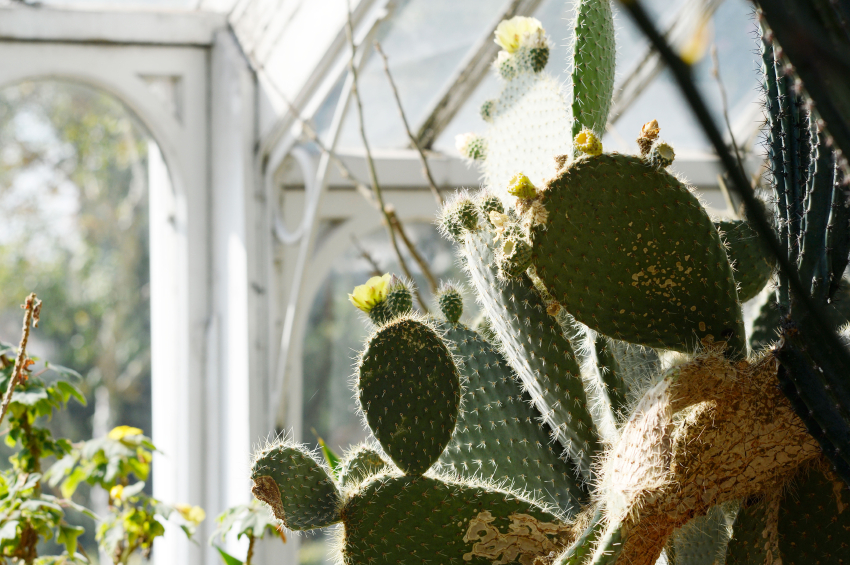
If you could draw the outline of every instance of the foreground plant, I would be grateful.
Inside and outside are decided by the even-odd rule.
[[[26,348],[31,328],[38,324],[42,305],[32,293],[23,306],[25,310],[23,336],[13,362],[10,356],[15,349],[0,342],[0,386],[6,390],[2,413],[7,416],[6,444],[17,450],[10,458],[11,468],[0,473],[0,556],[28,564],[90,563],[89,557],[77,542],[85,528],[67,522],[66,510],[73,509],[97,523],[96,537],[100,546],[116,565],[128,563],[133,554],[149,555],[155,539],[164,533],[163,521],[175,517],[189,537],[204,518],[203,510],[197,507],[164,504],[146,495],[142,490],[150,469],[151,453],[155,448],[139,429],[126,426],[118,426],[105,437],[75,444],[64,438],[54,438],[50,430],[42,425],[57,410],[63,409],[72,397],[85,405],[85,398],[71,380],[81,378],[74,371],[46,363],[42,371],[32,374],[36,361],[27,355]],[[109,515],[102,517],[71,500],[76,489],[82,481],[109,492]],[[51,539],[64,550],[58,555],[38,555],[41,544]],[[48,383],[40,377],[50,369],[61,378]],[[53,465],[46,465],[49,458],[58,459]]]
[[[775,257],[746,220],[714,222],[685,182],[667,170],[675,161],[675,150],[661,139],[658,121],[649,121],[638,134],[639,155],[606,154],[601,140],[613,89],[614,47],[610,4],[605,0],[578,1],[571,96],[566,97],[544,70],[548,40],[536,19],[514,19],[498,27],[496,40],[504,49],[493,66],[503,81],[502,95],[481,107],[488,131],[458,140],[467,157],[481,162],[486,188],[476,193],[460,192],[445,206],[438,221],[443,233],[454,242],[486,319],[477,332],[464,324],[459,285],[445,285],[437,296],[442,319],[421,319],[406,300],[390,301],[389,274],[355,291],[353,301],[376,325],[358,362],[356,394],[364,419],[379,445],[358,446],[347,455],[337,477],[305,446],[283,440],[258,452],[252,471],[253,491],[290,530],[308,530],[340,524],[338,550],[343,563],[652,564],[665,552],[669,563],[760,563],[845,562],[850,556],[845,465],[849,403],[829,381],[844,378],[829,351],[813,351],[813,326],[793,318],[786,273],[779,276],[775,322],[764,314],[760,332],[780,336],[776,348],[755,351],[743,323],[742,302],[758,297],[774,276]],[[850,246],[847,199],[833,154],[802,100],[796,100],[768,40],[765,49],[769,147],[779,233],[813,298],[825,301],[837,297]],[[395,296],[411,296],[407,283],[397,281]]]

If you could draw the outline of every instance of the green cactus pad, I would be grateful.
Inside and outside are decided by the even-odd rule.
[[[466,381],[462,410],[451,443],[438,461],[442,468],[455,472],[465,477],[483,477],[497,483],[508,482],[512,489],[532,492],[536,499],[546,499],[555,504],[568,516],[573,516],[588,499],[587,493],[578,486],[570,465],[560,459],[550,444],[548,432],[539,421],[539,414],[532,405],[530,397],[525,394],[507,362],[498,351],[475,332],[462,325],[444,325],[445,338],[454,344],[457,354],[464,360],[460,370]]]
[[[745,504],[739,511],[732,528],[732,537],[728,545],[726,553],[726,565],[757,565],[766,563],[767,551],[771,543],[768,528],[768,520],[771,515],[766,504],[760,500],[750,504]],[[775,530],[775,513],[772,515],[774,519],[773,529]]]
[[[732,272],[718,233],[702,206],[688,188],[667,172],[653,170],[639,157],[607,154],[580,158],[562,170],[543,192],[542,203],[549,212],[547,225],[533,228],[532,237],[537,273],[554,296],[577,320],[608,336],[632,343],[691,352],[704,337],[712,336],[717,341],[727,341],[733,353],[746,352],[742,315]]]
[[[837,564],[850,562],[850,491],[845,483],[836,477],[813,469],[788,491],[779,508],[778,528],[779,532],[779,547],[783,565]]]
[[[668,564],[673,565],[713,565],[723,562],[730,536],[730,524],[732,518],[724,507],[716,506],[710,509],[708,514],[693,519],[683,526],[674,531],[668,553]]]
[[[603,514],[601,510],[597,509],[592,516],[585,530],[576,539],[565,552],[564,552],[554,561],[554,565],[581,565],[593,552],[599,538],[605,530],[606,524],[603,518]]]
[[[455,286],[449,285],[445,285],[438,294],[437,300],[441,311],[445,317],[447,321],[454,324],[458,322],[463,312],[463,299],[461,294]]]
[[[594,350],[596,357],[596,363],[602,387],[607,398],[612,411],[618,420],[627,416],[625,413],[628,403],[627,395],[628,391],[627,385],[623,378],[623,372],[615,353],[615,346],[610,338],[598,334],[594,342]]]
[[[770,280],[775,268],[775,259],[768,246],[746,220],[735,220],[733,221],[723,221],[715,223],[716,228],[720,231],[727,245],[727,254],[729,261],[735,269],[734,274],[735,279],[738,284],[738,299],[742,302],[748,301],[758,295]]]
[[[325,527],[340,521],[341,498],[337,488],[326,467],[321,463],[303,446],[285,443],[262,450],[257,455],[250,474],[254,484],[252,491],[257,498],[268,505],[276,517],[290,530],[307,530]]]
[[[340,486],[344,488],[363,480],[370,476],[379,472],[387,466],[388,464],[377,450],[367,445],[359,445],[350,451],[342,462],[339,474]]]
[[[360,359],[357,396],[370,428],[390,458],[406,473],[422,474],[436,461],[450,440],[458,414],[461,393],[458,373],[451,355],[441,337],[430,326],[411,318],[399,318],[386,325],[373,335]]]
[[[348,565],[364,565],[374,563],[464,565],[469,563],[481,565],[493,563],[531,563],[536,556],[558,551],[568,542],[570,529],[555,515],[516,495],[479,486],[450,483],[427,477],[400,477],[378,476],[362,485],[359,491],[349,499],[342,511],[344,526],[343,560]]]
[[[575,39],[573,44],[572,97],[571,103],[573,120],[570,138],[573,138],[585,127],[600,134],[605,131],[614,88],[616,50],[615,45],[615,33],[610,0],[580,0],[575,4],[576,16],[574,25]]]
[[[534,289],[527,276],[518,277],[515,281],[504,283],[498,279],[491,244],[494,233],[482,230],[466,237],[462,250],[462,257],[479,298],[510,364],[519,377],[543,419],[552,429],[554,436],[564,447],[587,481],[592,475],[593,457],[601,448],[595,426],[590,414],[581,376],[579,365],[570,343],[565,337],[556,318],[548,314],[546,305]]]
[[[624,539],[622,527],[619,525],[609,525],[607,530],[601,535],[600,540],[596,547],[591,560],[589,561],[589,565],[613,565],[617,562],[623,547]]]

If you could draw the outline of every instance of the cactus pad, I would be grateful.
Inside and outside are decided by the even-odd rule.
[[[497,277],[494,257],[490,244],[493,234],[484,229],[466,236],[462,252],[463,259],[480,301],[491,322],[494,331],[511,366],[518,375],[544,421],[552,428],[554,437],[565,447],[570,457],[586,479],[591,479],[592,457],[600,448],[595,426],[591,418],[577,360],[570,343],[565,337],[556,318],[548,314],[547,306],[533,288],[530,280],[524,275],[511,282],[503,283]]]
[[[615,34],[610,0],[580,0],[576,2],[575,39],[573,44],[572,97],[571,103],[573,120],[571,138],[575,137],[585,127],[596,132],[600,135],[605,131],[614,88],[616,48],[615,47]]]
[[[641,158],[605,153],[597,157],[583,157],[562,170],[543,192],[542,203],[549,212],[548,224],[532,229],[536,271],[555,298],[579,321],[604,334],[628,342],[689,352],[705,337],[726,341],[734,352],[745,351],[743,320],[732,272],[716,229],[691,190],[667,172],[653,170]]]
[[[708,514],[695,518],[674,532],[668,547],[668,562],[672,565],[714,565],[722,562],[730,539],[730,526],[731,518],[723,506],[714,506],[709,510]]]
[[[350,451],[342,462],[339,473],[340,485],[344,488],[349,486],[354,483],[361,481],[385,468],[388,464],[377,450],[366,445],[359,445]]]
[[[380,475],[363,484],[358,492],[350,498],[342,511],[344,526],[344,562],[349,565],[365,565],[369,563],[385,563],[462,565],[468,563],[530,563],[536,558],[560,550],[570,542],[571,528],[560,522],[557,516],[516,495],[480,486],[455,484],[426,477],[392,477]]]
[[[776,559],[767,560],[767,553],[772,549],[772,544],[776,543],[776,513],[771,511],[766,501],[755,501],[750,504],[745,503],[738,513],[732,528],[732,537],[727,547],[726,558],[727,565],[745,565],[769,563],[773,563]],[[775,533],[772,540],[770,532]],[[778,554],[773,557],[778,558]]]
[[[430,326],[411,318],[399,318],[386,325],[373,335],[360,359],[357,395],[368,424],[385,451],[405,473],[423,474],[438,458],[450,440],[457,418],[460,400],[460,385],[458,373],[451,355],[441,337]]]
[[[532,492],[535,498],[545,498],[555,504],[568,516],[576,513],[581,503],[587,503],[587,494],[577,484],[570,465],[560,459],[550,444],[548,432],[539,421],[539,414],[532,405],[530,397],[523,391],[507,362],[498,351],[475,332],[459,324],[445,328],[445,338],[454,343],[457,353],[464,360],[460,370],[466,379],[462,413],[459,418],[452,441],[438,461],[443,467],[466,477],[484,477],[498,483],[506,481],[515,489]]]
[[[812,469],[796,486],[787,493],[780,506],[778,522],[780,554],[784,565],[810,565],[816,563],[850,563],[850,535],[850,490],[841,480],[831,474]]]
[[[739,301],[744,302],[757,296],[770,280],[775,268],[775,258],[767,245],[746,220],[719,221],[715,225],[722,235],[727,245],[727,257],[735,270],[734,276],[738,286],[738,295]]]
[[[284,443],[263,450],[258,454],[252,467],[251,476],[254,483],[252,491],[257,498],[269,506],[277,519],[281,520],[286,527],[292,530],[308,530],[328,526],[340,520],[341,499],[336,486],[324,465],[315,458],[302,446]]]

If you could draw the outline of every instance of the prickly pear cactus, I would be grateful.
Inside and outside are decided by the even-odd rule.
[[[639,156],[605,152],[602,140],[613,89],[614,33],[608,0],[577,0],[570,100],[564,100],[558,79],[545,74],[550,42],[537,19],[520,17],[500,24],[495,37],[502,50],[492,67],[502,80],[501,94],[481,107],[487,133],[457,139],[464,156],[480,164],[485,185],[480,192],[459,191],[437,219],[442,233],[453,241],[482,311],[474,330],[463,324],[462,285],[445,284],[436,295],[441,315],[429,319],[413,312],[410,285],[388,274],[356,287],[349,300],[368,315],[375,329],[357,363],[355,392],[367,426],[380,445],[357,446],[345,456],[336,478],[306,447],[286,442],[262,449],[253,466],[254,492],[289,529],[306,530],[340,524],[339,561],[347,565],[392,564],[654,565],[665,550],[670,565],[761,565],[848,562],[850,455],[850,399],[842,357],[790,290],[788,273],[776,273],[767,247],[747,221],[714,223],[684,180],[669,172],[676,150],[661,139],[658,120],[648,121],[638,134]],[[766,33],[764,41],[767,154],[777,237],[813,299],[839,312],[845,292],[840,282],[850,254],[850,209],[839,157],[832,152],[822,125]],[[757,296],[773,279],[777,291],[746,336],[741,303]],[[756,347],[776,336],[776,345],[768,351]]]

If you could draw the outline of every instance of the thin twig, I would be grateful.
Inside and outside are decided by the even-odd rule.
[[[731,145],[739,165],[743,170],[743,163],[738,145],[734,136],[728,109],[728,104],[727,91],[720,75],[719,58],[717,52],[716,44],[712,44],[711,50],[712,64],[712,74],[716,81],[721,96],[722,112],[729,136]]]
[[[432,293],[435,295],[438,289],[438,284],[428,265],[406,233],[394,209],[389,205],[388,210],[393,227],[400,237],[412,256],[419,266],[427,280]]]
[[[395,230],[383,199],[382,191],[378,182],[375,165],[372,156],[365,130],[363,114],[362,101],[359,92],[357,71],[355,63],[355,57],[356,49],[353,36],[353,27],[351,9],[349,0],[348,5],[348,24],[346,29],[351,52],[351,58],[349,62],[349,66],[352,77],[352,92],[357,109],[360,132],[366,155],[369,175],[372,187],[372,191],[375,196],[384,218],[391,244],[401,268],[407,278],[412,281],[413,277],[399,248]],[[413,286],[413,293],[424,313],[428,314],[428,309],[417,288]]]
[[[29,337],[31,326],[38,326],[41,305],[41,301],[37,299],[35,293],[30,293],[22,307],[25,311],[21,340],[19,346],[11,378],[0,408],[0,422],[1,424],[8,410],[16,386],[22,382],[27,365],[26,349]]]
[[[353,245],[360,255],[360,257],[367,261],[370,265],[372,269],[371,274],[373,276],[381,276],[383,272],[376,260],[361,246],[357,237],[352,234],[351,239]]]
[[[846,368],[850,367],[850,356],[824,315],[823,308],[817,304],[800,282],[797,271],[780,245],[761,205],[741,166],[731,154],[700,93],[694,84],[690,66],[681,59],[657,30],[639,0],[621,0],[621,4],[631,15],[633,20],[659,52],[662,59],[671,71],[682,93],[729,175],[734,190],[746,206],[750,223],[767,245],[776,259],[780,270],[786,277],[791,290],[805,314],[809,314],[825,342],[824,345],[835,352],[841,365]]]
[[[381,47],[380,43],[376,42],[375,49],[382,58],[384,70],[392,90],[397,107],[406,131],[412,144],[417,151],[423,168],[423,173],[427,180],[433,195],[438,205],[442,208],[444,201],[434,180],[424,152],[417,138],[411,130],[394,80],[388,66],[388,59]]]

